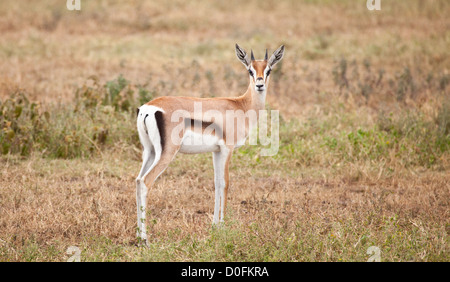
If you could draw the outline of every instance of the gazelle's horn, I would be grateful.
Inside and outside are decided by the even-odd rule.
[[[255,61],[254,55],[252,49],[251,51],[251,60],[254,61]]]
[[[265,61],[269,60],[268,59],[268,52],[266,48],[265,57]]]

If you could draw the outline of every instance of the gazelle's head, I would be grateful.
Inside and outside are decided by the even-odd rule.
[[[266,51],[264,60],[255,60],[252,50],[250,56],[246,53],[247,52],[236,43],[236,54],[238,58],[244,65],[247,69],[249,74],[250,83],[255,92],[263,95],[266,91],[269,83],[269,79],[270,73],[273,67],[283,58],[284,52],[284,45],[281,46],[268,58],[267,48]]]

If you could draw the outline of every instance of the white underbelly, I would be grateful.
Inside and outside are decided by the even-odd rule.
[[[220,145],[225,143],[217,137],[212,135],[205,135],[196,133],[190,130],[187,130],[184,135],[182,140],[181,145],[179,152],[187,154],[193,154],[211,152],[215,152],[220,151]]]

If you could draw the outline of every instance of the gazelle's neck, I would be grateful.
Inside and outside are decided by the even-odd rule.
[[[246,100],[246,104],[248,105],[249,109],[253,109],[253,110],[257,111],[265,109],[265,105],[266,95],[267,90],[262,91],[264,92],[259,92],[255,91],[255,86],[250,83],[247,90],[242,97]]]

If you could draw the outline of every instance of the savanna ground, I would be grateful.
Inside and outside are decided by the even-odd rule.
[[[367,261],[369,246],[379,247],[381,261],[449,261],[450,139],[450,55],[450,2],[445,0],[413,1],[382,0],[382,11],[368,11],[365,1],[331,1],[319,0],[285,1],[82,1],[82,11],[67,11],[64,1],[1,1],[0,6],[0,174],[0,261],[67,261],[69,246],[79,247],[83,261]],[[220,230],[211,227],[214,200],[212,155],[178,155],[149,193],[148,222],[149,248],[136,247],[135,179],[141,164],[141,149],[135,127],[135,107],[153,97],[171,95],[207,97],[236,96],[244,92],[248,83],[246,72],[233,53],[236,42],[259,57],[283,44],[287,47],[285,57],[273,72],[266,108],[280,110],[280,146],[278,154],[272,157],[260,156],[260,147],[247,145],[235,151],[231,164],[231,182],[226,223]]]

